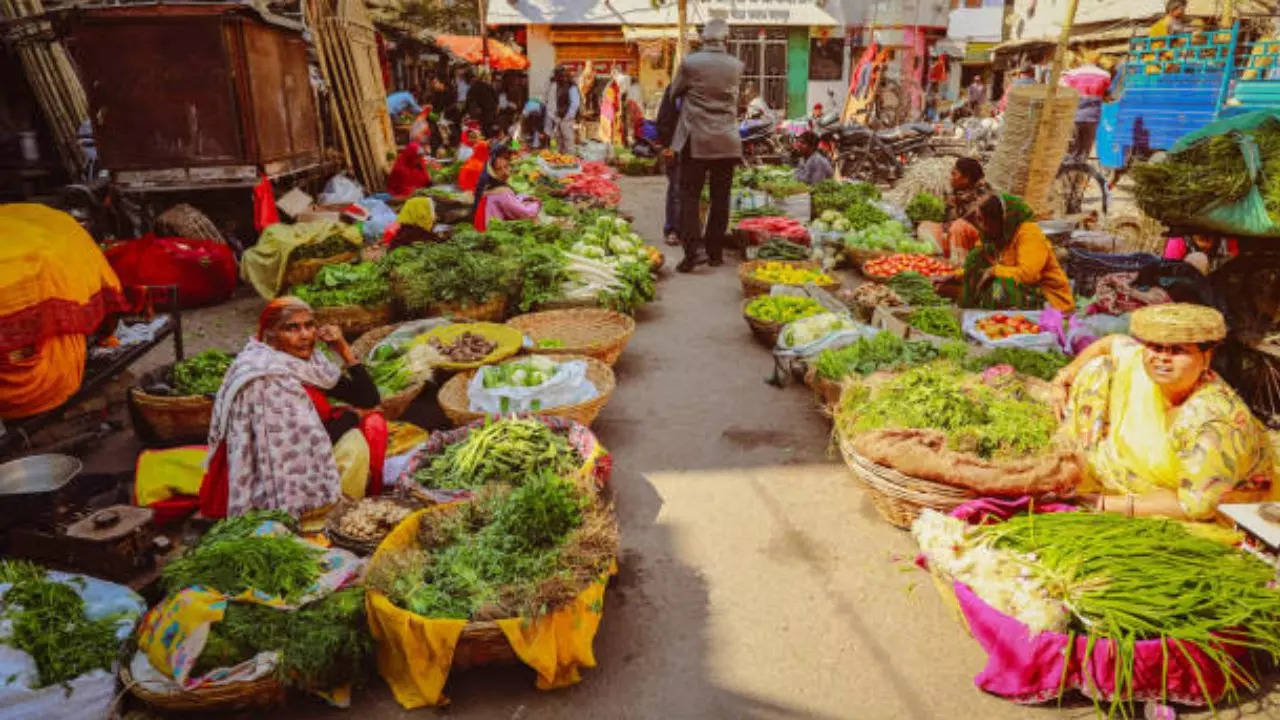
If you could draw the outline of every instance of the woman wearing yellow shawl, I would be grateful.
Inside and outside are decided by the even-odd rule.
[[[1222,315],[1212,308],[1184,303],[1149,306],[1133,313],[1130,337],[1116,335],[1102,338],[1086,349],[1054,379],[1069,436],[1080,445],[1085,461],[1086,489],[1100,489],[1099,510],[1200,520],[1211,519],[1220,501],[1255,501],[1272,495],[1274,470],[1268,435],[1238,396],[1210,367],[1213,351],[1227,333]]]

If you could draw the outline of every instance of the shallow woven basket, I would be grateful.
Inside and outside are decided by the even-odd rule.
[[[167,712],[197,712],[226,711],[251,708],[265,708],[283,704],[287,696],[286,690],[273,673],[252,681],[213,686],[205,686],[192,690],[184,690],[174,693],[159,693],[149,690],[134,680],[127,662],[121,662],[119,675],[125,688],[137,698],[153,708]]]
[[[747,307],[753,299],[749,298],[742,302],[742,315],[758,342],[770,349],[776,346],[778,337],[785,324],[778,322],[771,322],[752,317],[747,312]]]
[[[129,389],[129,399],[139,418],[145,423],[153,439],[161,443],[172,443],[182,441],[203,442],[207,439],[214,405],[214,398],[202,395],[190,396],[169,396],[148,394],[140,388],[134,387]]]
[[[622,313],[604,309],[595,308],[591,309],[570,309],[545,311],[516,316],[506,323],[530,338],[535,345],[527,350],[531,353],[558,356],[567,355],[585,355],[596,359],[608,365],[613,365],[619,358],[635,331],[636,326],[633,318]],[[537,345],[540,340],[559,340],[564,346],[553,348],[544,348]]]
[[[180,203],[168,209],[155,218],[157,234],[194,239],[206,239],[225,244],[225,239],[209,217],[191,205],[184,203]]]
[[[795,267],[817,271],[821,270],[820,265],[813,261],[795,261],[753,260],[740,264],[738,272],[744,297],[751,298],[760,295],[769,294],[774,284],[759,280],[751,276],[755,270],[768,262],[776,262]],[[817,286],[829,292],[834,292],[840,288],[840,283],[837,278],[834,283],[818,284]]]
[[[880,515],[891,524],[902,529],[909,529],[922,510],[927,508],[946,513],[978,495],[970,491],[931,481],[905,475],[887,467],[874,463],[857,453],[842,433],[837,433],[838,443],[843,459],[855,477],[862,481],[869,490],[872,503]]]
[[[483,321],[501,323],[506,318],[507,298],[503,295],[495,295],[490,299],[480,304],[438,303],[430,306],[427,317],[439,316],[463,320]]]
[[[392,529],[388,528],[386,533],[373,540],[364,540],[345,533],[339,529],[341,521],[345,515],[356,507],[360,502],[344,499],[335,510],[329,513],[325,525],[325,535],[337,546],[348,550],[360,556],[369,556]],[[408,509],[412,510],[422,507],[423,503],[407,493],[398,493],[394,495],[383,495],[376,499],[388,500]]]
[[[606,364],[594,358],[583,356],[567,355],[557,357],[558,361],[583,360],[587,362],[587,376],[597,389],[597,396],[583,403],[547,408],[527,414],[562,417],[573,420],[585,426],[589,427],[610,399],[616,387],[616,381],[612,369]],[[437,397],[440,407],[455,427],[485,418],[485,413],[470,411],[469,406],[468,385],[476,371],[466,371],[453,376],[441,388]]]
[[[391,421],[395,420],[402,416],[426,385],[424,381],[416,383],[393,395],[382,399],[379,406],[386,420]],[[351,348],[355,357],[362,362],[372,349],[382,340],[401,325],[396,324],[383,326],[367,331],[351,344]]]
[[[356,337],[368,331],[385,325],[392,320],[393,315],[392,302],[387,302],[368,308],[358,305],[323,307],[314,307],[314,317],[316,326],[337,325],[346,337]]]
[[[842,387],[840,383],[823,377],[818,373],[816,366],[809,366],[805,373],[804,382],[813,392],[818,403],[829,413],[833,415],[842,393]]]
[[[359,258],[359,253],[353,249],[352,251],[338,254],[324,258],[315,258],[291,261],[287,267],[281,285],[282,289],[307,283],[314,279],[319,270],[327,265],[353,262]]]

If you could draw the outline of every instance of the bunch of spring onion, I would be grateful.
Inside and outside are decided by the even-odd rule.
[[[1132,710],[1135,646],[1139,640],[1161,640],[1166,670],[1168,658],[1178,652],[1191,661],[1186,645],[1195,646],[1217,665],[1226,681],[1226,698],[1234,701],[1241,689],[1256,690],[1257,682],[1222,645],[1226,643],[1263,651],[1280,657],[1280,592],[1270,587],[1275,570],[1249,554],[1188,532],[1185,526],[1172,520],[1077,512],[1017,516],[1003,523],[981,527],[974,535],[979,544],[1035,557],[1027,568],[1066,605],[1073,617],[1068,646],[1073,647],[1076,634],[1088,636],[1087,654],[1101,637],[1113,641],[1115,649],[1115,690],[1111,710],[1127,716]],[[1202,677],[1196,676],[1211,710],[1214,704]]]

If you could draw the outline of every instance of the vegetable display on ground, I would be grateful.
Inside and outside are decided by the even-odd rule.
[[[975,326],[993,341],[1023,334],[1038,334],[1042,332],[1041,326],[1020,314],[995,313],[976,321]]]
[[[992,367],[1007,365],[1013,368],[1016,372],[1048,381],[1052,379],[1060,369],[1069,363],[1070,358],[1057,349],[1041,351],[1012,347],[1001,347],[987,352],[973,355],[965,359],[962,363],[965,369],[974,372],[980,372]]]
[[[852,344],[839,348],[823,350],[816,358],[816,368],[819,376],[828,380],[837,381],[854,374],[866,375],[883,370],[899,370],[932,361],[940,356],[941,350],[929,341],[908,341],[890,332],[882,331],[869,338],[860,338]]]
[[[234,360],[234,356],[221,350],[210,349],[176,363],[172,371],[173,386],[176,394],[188,396],[199,395],[216,395],[222,384],[224,376]]]
[[[864,263],[863,272],[870,277],[879,279],[890,278],[900,273],[907,272],[916,272],[927,277],[942,278],[953,276],[958,272],[953,266],[937,258],[919,254],[897,254],[874,259]]]
[[[391,298],[391,289],[382,266],[374,263],[351,264],[342,263],[327,265],[320,269],[311,282],[293,288],[291,293],[314,307],[358,306],[369,307],[388,302]]]
[[[1058,424],[1050,406],[1030,397],[1016,378],[997,387],[983,383],[978,376],[965,373],[952,362],[936,362],[908,370],[875,388],[860,387],[845,393],[836,419],[841,430],[848,435],[887,428],[936,429],[947,434],[947,446],[954,450],[976,454],[983,458],[1013,458],[1035,454],[1048,447]]]
[[[807,247],[790,241],[777,238],[770,238],[757,249],[756,255],[757,259],[772,260],[803,260],[809,258],[810,252]]]
[[[780,337],[787,347],[797,347],[807,345],[837,332],[854,330],[858,327],[848,315],[841,313],[833,313],[827,312],[806,317],[788,324]]]
[[[295,602],[311,588],[321,574],[319,559],[323,550],[300,541],[292,535],[254,535],[253,531],[266,519],[275,517],[251,513],[219,522],[199,543],[165,565],[162,571],[162,581],[167,593],[198,585],[234,595],[252,588],[271,596],[281,596],[288,602]]]
[[[37,688],[68,682],[92,670],[110,670],[119,653],[120,643],[117,637],[118,616],[112,615],[93,620],[86,616],[84,600],[72,585],[77,580],[57,581],[49,578],[43,568],[22,560],[0,560],[0,583],[9,585],[0,598],[0,645],[9,645],[30,655],[38,673]]]
[[[863,182],[848,183],[832,180],[826,180],[815,184],[811,190],[812,213],[820,217],[829,211],[834,211],[840,214],[844,213],[845,209],[860,201],[880,199],[880,193],[874,184]]]
[[[449,445],[414,474],[413,480],[424,487],[435,489],[476,489],[500,483],[519,484],[544,468],[561,475],[573,472],[584,461],[569,444],[565,436],[552,430],[536,419],[517,419],[511,418],[489,422],[470,431],[465,439]]]
[[[952,311],[944,307],[923,307],[912,312],[908,319],[908,324],[922,332],[942,338],[959,340],[963,338],[963,329]]]
[[[796,242],[807,244],[809,240],[809,233],[803,223],[787,216],[768,216],[764,217],[752,217],[741,220],[736,227],[742,231],[758,232],[773,236],[777,236]]]
[[[774,284],[803,285],[811,282],[819,285],[832,284],[836,282],[832,276],[817,270],[797,266],[775,261],[769,261],[757,267],[752,273],[752,277],[763,282]]]
[[[945,220],[946,206],[943,199],[929,192],[919,192],[912,199],[905,209],[905,213],[912,222],[917,223],[928,221],[941,223]]]
[[[874,282],[865,282],[849,292],[848,298],[856,304],[869,308],[882,307],[896,307],[906,304],[896,291],[886,285]],[[932,286],[929,282],[929,291],[933,292]]]
[[[853,249],[887,251],[915,254],[932,254],[937,252],[936,244],[918,239],[913,235],[897,220],[886,220],[846,234],[843,238],[844,246]]]
[[[786,324],[799,319],[826,312],[825,308],[816,300],[806,297],[778,296],[766,295],[757,297],[749,301],[745,309],[746,314],[751,317],[766,322]]]

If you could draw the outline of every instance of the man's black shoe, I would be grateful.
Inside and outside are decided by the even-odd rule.
[[[708,260],[704,254],[698,253],[694,255],[687,255],[676,267],[677,272],[684,273],[692,272],[698,265],[706,264]]]

